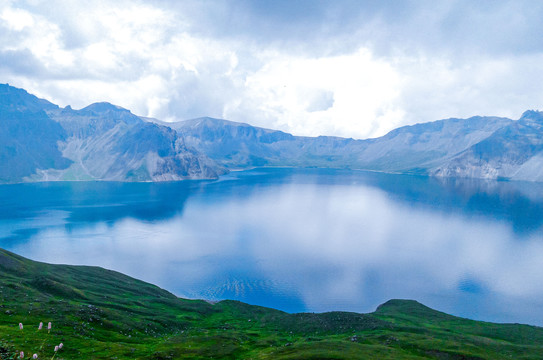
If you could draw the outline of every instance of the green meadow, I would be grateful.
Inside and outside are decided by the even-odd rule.
[[[455,317],[429,308],[413,300],[390,300],[370,314],[342,312],[291,314],[276,310],[227,300],[212,304],[205,301],[181,299],[162,289],[119,273],[96,267],[56,265],[35,262],[4,250],[0,250],[0,359],[16,359],[23,350],[26,359],[37,353],[39,359],[109,359],[539,359],[543,358],[543,328],[528,325],[487,323]],[[54,347],[61,343],[65,345],[55,354]],[[51,331],[47,330],[48,321],[52,323]],[[43,329],[37,330],[40,322],[44,323]]]

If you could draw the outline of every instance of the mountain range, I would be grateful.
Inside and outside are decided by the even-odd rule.
[[[74,110],[70,107],[63,108],[29,94],[24,90],[5,85],[0,86],[0,181],[5,182],[72,180],[149,181],[162,181],[198,178],[216,178],[226,170],[204,155],[185,145],[183,138],[170,128],[147,122],[123,108],[106,103],[96,103],[79,110]]]
[[[176,122],[166,122],[134,115],[129,110],[107,103],[96,103],[76,111],[69,106],[63,108],[14,87],[0,83],[0,182],[76,180],[155,181],[214,178],[231,170],[263,166],[327,167],[356,169],[431,176],[543,181],[543,112],[530,110],[524,113],[519,120],[497,117],[485,117],[477,116],[466,119],[454,118],[401,127],[379,138],[361,140],[328,136],[305,137],[235,122],[207,117]]]
[[[332,167],[445,177],[451,177],[543,181],[543,112],[529,110],[517,121],[501,117],[485,117],[477,116],[466,119],[453,118],[398,128],[379,138],[360,140],[328,136],[310,137],[294,136],[284,132],[256,127],[246,124],[211,118],[200,118],[167,124],[184,138],[186,144],[204,153],[228,169],[241,169],[250,167],[269,166]],[[167,123],[151,120],[162,125]]]

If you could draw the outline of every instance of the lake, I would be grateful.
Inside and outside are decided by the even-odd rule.
[[[342,170],[318,169],[255,169],[228,174],[217,181],[193,181],[161,183],[73,182],[0,185],[0,247],[34,260],[55,263],[103,266],[158,285],[182,297],[216,300],[233,299],[292,312],[320,312],[336,310],[370,312],[390,298],[413,299],[445,312],[474,319],[501,322],[520,322],[543,326],[543,183],[443,179]]]

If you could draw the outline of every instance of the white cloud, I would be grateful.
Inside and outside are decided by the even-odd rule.
[[[517,117],[527,108],[540,108],[542,92],[533,80],[543,76],[540,65],[543,52],[534,31],[541,8],[506,2],[490,9],[465,3],[446,2],[438,6],[398,3],[373,5],[344,2],[333,5],[315,4],[293,8],[294,18],[283,3],[263,5],[259,2],[232,3],[99,1],[89,3],[57,1],[49,2],[0,2],[0,79],[64,106],[83,107],[94,101],[108,101],[130,109],[136,114],[170,120],[207,116],[222,117],[304,135],[336,135],[359,138],[378,136],[398,126],[449,117],[466,117],[474,115],[495,115]],[[507,14],[514,14],[515,28],[503,21]]]
[[[504,56],[496,58],[483,56],[475,57],[469,61],[454,62],[447,58],[439,57],[405,58],[396,60],[398,72],[402,74],[401,95],[397,105],[405,111],[404,123],[424,122],[442,118],[457,117],[463,118],[478,115],[492,115],[509,117],[516,120],[525,110],[542,106],[543,91],[534,79],[543,78],[543,70],[540,65],[543,60],[543,54],[527,54],[518,57]]]
[[[28,12],[24,10],[18,9],[9,8],[5,8],[0,15],[0,19],[3,21],[7,28],[11,30],[18,31],[31,27],[35,24],[33,16]]]
[[[276,52],[261,55],[261,60],[264,66],[255,72],[247,75],[245,89],[239,101],[226,106],[224,117],[242,119],[263,126],[270,126],[305,135],[314,135],[327,134],[358,137],[365,137],[380,131],[384,123],[397,122],[401,119],[401,110],[394,107],[393,102],[398,95],[399,75],[388,63],[373,58],[367,49],[361,49],[352,54],[315,58],[288,55],[284,53]],[[331,95],[334,103],[328,102],[328,106],[321,111],[313,111],[311,107],[315,99],[323,93]]]

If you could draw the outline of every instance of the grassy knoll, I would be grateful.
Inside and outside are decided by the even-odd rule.
[[[233,301],[223,301],[213,305],[202,301],[180,299],[160,288],[115,272],[95,267],[54,265],[35,262],[0,249],[0,359],[11,359],[22,349],[27,357],[36,352],[43,359],[51,359],[54,345],[65,344],[54,359],[319,359],[543,359],[543,328],[523,325],[485,323],[455,317],[431,309],[415,301],[391,300],[370,314],[335,312],[319,314],[292,314]],[[52,331],[36,330],[40,321],[53,324]],[[18,323],[24,323],[24,329],[20,331]]]

